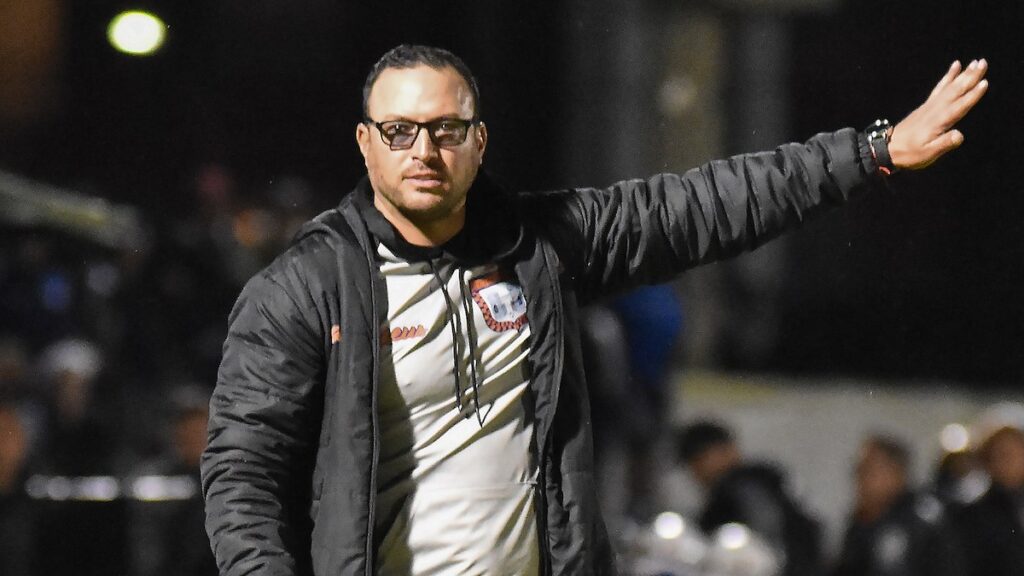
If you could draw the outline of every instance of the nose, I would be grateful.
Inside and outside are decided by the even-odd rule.
[[[421,128],[418,133],[412,145],[412,153],[414,158],[421,159],[427,159],[436,155],[438,147],[433,142],[426,128]]]

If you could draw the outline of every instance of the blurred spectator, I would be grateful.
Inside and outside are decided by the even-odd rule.
[[[991,484],[988,490],[981,498],[965,507],[959,517],[958,522],[967,555],[970,576],[1019,576],[1024,573],[1024,432],[1015,425],[1003,425],[986,434],[979,450],[981,462],[991,478]]]
[[[40,371],[43,383],[50,394],[49,417],[45,448],[42,457],[42,466],[48,473],[76,476],[95,474],[108,474],[113,473],[116,441],[114,414],[108,413],[109,407],[98,401],[101,373],[104,363],[100,350],[91,342],[78,339],[67,339],[56,342],[43,351],[40,361]]]
[[[965,569],[961,548],[947,520],[943,504],[933,495],[914,493],[908,482],[910,452],[901,442],[884,436],[871,436],[865,440],[860,450],[855,471],[856,499],[839,558],[831,573],[835,576],[963,576]]]
[[[718,423],[702,421],[689,425],[679,432],[676,445],[679,459],[687,465],[693,476],[707,493],[707,499],[699,518],[700,527],[708,534],[725,525],[737,523],[744,525],[765,540],[769,546],[786,561],[781,573],[785,576],[804,576],[820,574],[822,566],[821,557],[820,530],[818,523],[807,514],[788,491],[783,473],[771,465],[760,463],[745,463],[731,431]]]
[[[12,336],[1,336],[0,341],[0,395],[8,397],[24,393],[26,387],[25,383],[28,370],[28,358],[27,347],[18,339]]]
[[[32,560],[35,553],[36,517],[35,510],[25,491],[29,450],[28,434],[15,405],[7,400],[0,400],[0,574],[7,576],[29,576],[32,572]]]
[[[629,380],[625,384],[632,402],[637,408],[642,419],[634,423],[628,436],[629,476],[630,495],[629,510],[635,518],[649,519],[655,511],[656,479],[660,472],[657,468],[659,448],[664,450],[665,426],[672,399],[667,383],[673,352],[683,328],[683,317],[680,303],[671,285],[662,284],[640,287],[614,300],[610,305],[618,316],[624,329],[628,356]]]
[[[77,258],[77,247],[61,240],[61,235],[42,231],[16,234],[3,229],[0,244],[0,325],[6,330],[12,330],[27,343],[30,349],[38,349],[52,340],[54,334],[75,333],[81,326],[79,276],[76,266]]]
[[[104,359],[99,349],[91,341],[68,339],[51,344],[41,355],[40,368],[43,383],[51,393],[45,447],[41,455],[40,469],[44,474],[37,477],[33,493],[40,507],[39,574],[74,574],[78,576],[105,576],[124,572],[124,503],[117,499],[116,461],[121,438],[116,409],[102,394]]]
[[[204,528],[204,506],[199,481],[199,460],[206,443],[209,391],[199,386],[183,386],[173,391],[171,397],[173,412],[165,456],[140,468],[133,476],[130,540],[134,576],[216,576],[218,573]]]
[[[934,481],[934,489],[936,494],[945,504],[955,506],[963,506],[975,501],[987,491],[990,485],[990,479],[984,470],[975,452],[970,450],[944,453],[937,465]]]

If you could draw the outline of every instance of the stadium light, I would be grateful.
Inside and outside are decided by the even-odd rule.
[[[159,17],[152,13],[143,11],[134,10],[120,13],[111,20],[107,30],[108,40],[115,49],[123,53],[138,56],[145,56],[153,54],[160,49],[166,38],[167,26]]]

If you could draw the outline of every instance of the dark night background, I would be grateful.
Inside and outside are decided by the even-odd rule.
[[[924,172],[894,175],[890,189],[862,198],[749,255],[689,272],[624,338],[621,319],[584,334],[606,343],[588,372],[601,460],[602,507],[620,545],[643,536],[615,514],[639,514],[659,465],[672,466],[665,436],[685,419],[718,415],[735,426],[751,454],[781,461],[836,538],[848,512],[856,438],[875,429],[896,430],[912,442],[919,472],[932,476],[941,457],[959,457],[983,436],[985,419],[1015,397],[1024,373],[1024,256],[1021,124],[1024,117],[1024,2],[1017,0],[633,0],[554,0],[534,3],[475,0],[363,3],[324,0],[0,0],[0,574],[167,575],[216,573],[202,526],[204,510],[196,472],[206,439],[207,411],[232,303],[246,280],[283,249],[301,222],[335,205],[365,172],[354,138],[365,75],[383,53],[401,42],[439,45],[460,54],[477,76],[490,137],[484,167],[499,181],[524,189],[603,185],[660,171],[682,171],[713,158],[760,149],[884,117],[896,122],[921,103],[954,59],[988,58],[990,90],[960,126],[967,142]],[[148,58],[122,55],[105,38],[109,21],[125,9],[152,10],[167,23],[167,44]],[[666,372],[652,358],[666,342],[673,294],[683,296],[683,335]],[[166,494],[135,490],[139,478],[156,479]],[[1024,407],[1010,409],[1024,426]],[[968,458],[962,480],[974,475]]]
[[[491,139],[486,167],[507,182],[531,188],[608,184],[610,179],[644,174],[596,174],[591,181],[569,180],[562,166],[567,148],[583,149],[599,159],[604,141],[574,134],[565,117],[599,107],[602,92],[568,82],[566,71],[579,63],[581,41],[600,55],[616,27],[601,24],[601,11],[613,12],[612,2],[551,1],[543,3],[473,2],[363,3],[230,0],[200,2],[150,1],[130,4],[157,10],[170,25],[168,43],[162,53],[148,58],[130,58],[112,51],[104,35],[106,23],[125,1],[62,2],[60,57],[54,106],[30,123],[8,125],[0,142],[0,166],[33,178],[141,207],[156,230],[165,219],[194,210],[190,188],[198,166],[213,160],[232,168],[243,196],[286,174],[312,182],[317,210],[332,206],[364,172],[352,134],[360,115],[361,86],[368,68],[384,51],[400,42],[437,44],[459,53],[477,74]],[[923,174],[896,176],[891,193],[876,195],[807,226],[792,244],[782,303],[782,335],[767,369],[802,374],[832,373],[903,378],[945,378],[985,385],[1015,383],[1024,373],[1024,355],[1019,351],[1024,324],[1024,242],[1020,234],[1024,200],[1020,185],[1022,98],[1022,3],[992,0],[940,2],[861,0],[818,11],[794,11],[786,15],[792,59],[787,79],[792,141],[847,125],[859,128],[880,115],[895,121],[920,103],[953,59],[988,58],[990,93],[962,124],[966,145]],[[690,4],[720,15],[727,31],[736,14],[757,18],[762,8],[710,1]],[[642,2],[648,18],[688,3]],[[735,133],[726,125],[725,153],[737,153]],[[727,97],[744,88],[725,71]],[[141,307],[159,308],[162,302],[142,297]],[[565,38],[576,38],[577,50],[570,55]],[[672,136],[685,144],[686,132]]]

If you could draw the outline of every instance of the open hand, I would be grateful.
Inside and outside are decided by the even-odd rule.
[[[931,164],[944,154],[960,146],[964,139],[963,133],[953,128],[980,99],[987,90],[988,81],[983,79],[988,67],[985,59],[970,62],[965,70],[957,60],[934,88],[926,101],[895,126],[889,145],[889,153],[894,166],[903,169],[921,169]]]

